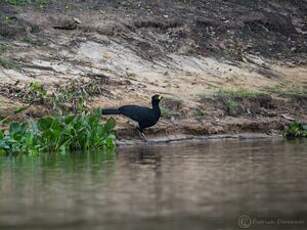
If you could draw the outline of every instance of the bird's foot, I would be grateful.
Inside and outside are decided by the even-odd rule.
[[[145,135],[141,130],[137,129],[138,131],[138,133],[141,139],[145,142],[147,142],[147,139]]]

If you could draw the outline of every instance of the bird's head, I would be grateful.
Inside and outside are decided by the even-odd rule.
[[[152,102],[160,102],[163,97],[161,95],[155,94],[157,95],[152,96]]]

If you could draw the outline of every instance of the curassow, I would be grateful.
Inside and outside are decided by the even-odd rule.
[[[102,114],[105,115],[123,115],[139,123],[137,129],[145,140],[145,136],[143,132],[144,130],[145,129],[154,126],[158,121],[159,120],[161,115],[161,111],[159,105],[160,102],[162,98],[162,96],[158,95],[154,95],[151,100],[152,106],[152,108],[145,107],[136,105],[125,105],[118,108],[112,108],[102,109]]]

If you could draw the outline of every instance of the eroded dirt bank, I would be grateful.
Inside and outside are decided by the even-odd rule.
[[[292,120],[307,122],[307,20],[307,1],[241,1],[237,0],[227,1],[166,1],[62,1],[50,0],[15,6],[1,0],[0,7],[0,116],[12,119],[23,119],[29,117],[36,117],[51,113],[55,103],[61,99],[66,109],[74,109],[77,95],[82,95],[87,107],[110,107],[130,103],[149,104],[150,96],[158,92],[166,97],[162,104],[163,117],[157,126],[147,131],[147,136],[159,136],[179,134],[192,135],[204,135],[246,132],[278,133]],[[118,118],[118,134],[120,138],[138,137],[132,125],[123,118]],[[13,114],[16,109],[31,105],[18,115]],[[47,92],[41,92],[41,85]]]

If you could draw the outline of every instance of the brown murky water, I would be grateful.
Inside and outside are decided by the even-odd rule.
[[[128,229],[135,230],[160,229],[164,230],[179,229],[238,229],[242,227],[253,229],[307,229],[307,141],[290,142],[279,140],[232,141],[228,140],[195,144],[177,144],[154,146],[142,146],[117,150],[117,155],[104,157],[100,154],[87,156],[83,154],[63,157],[10,159],[6,158],[0,159],[0,229]]]

